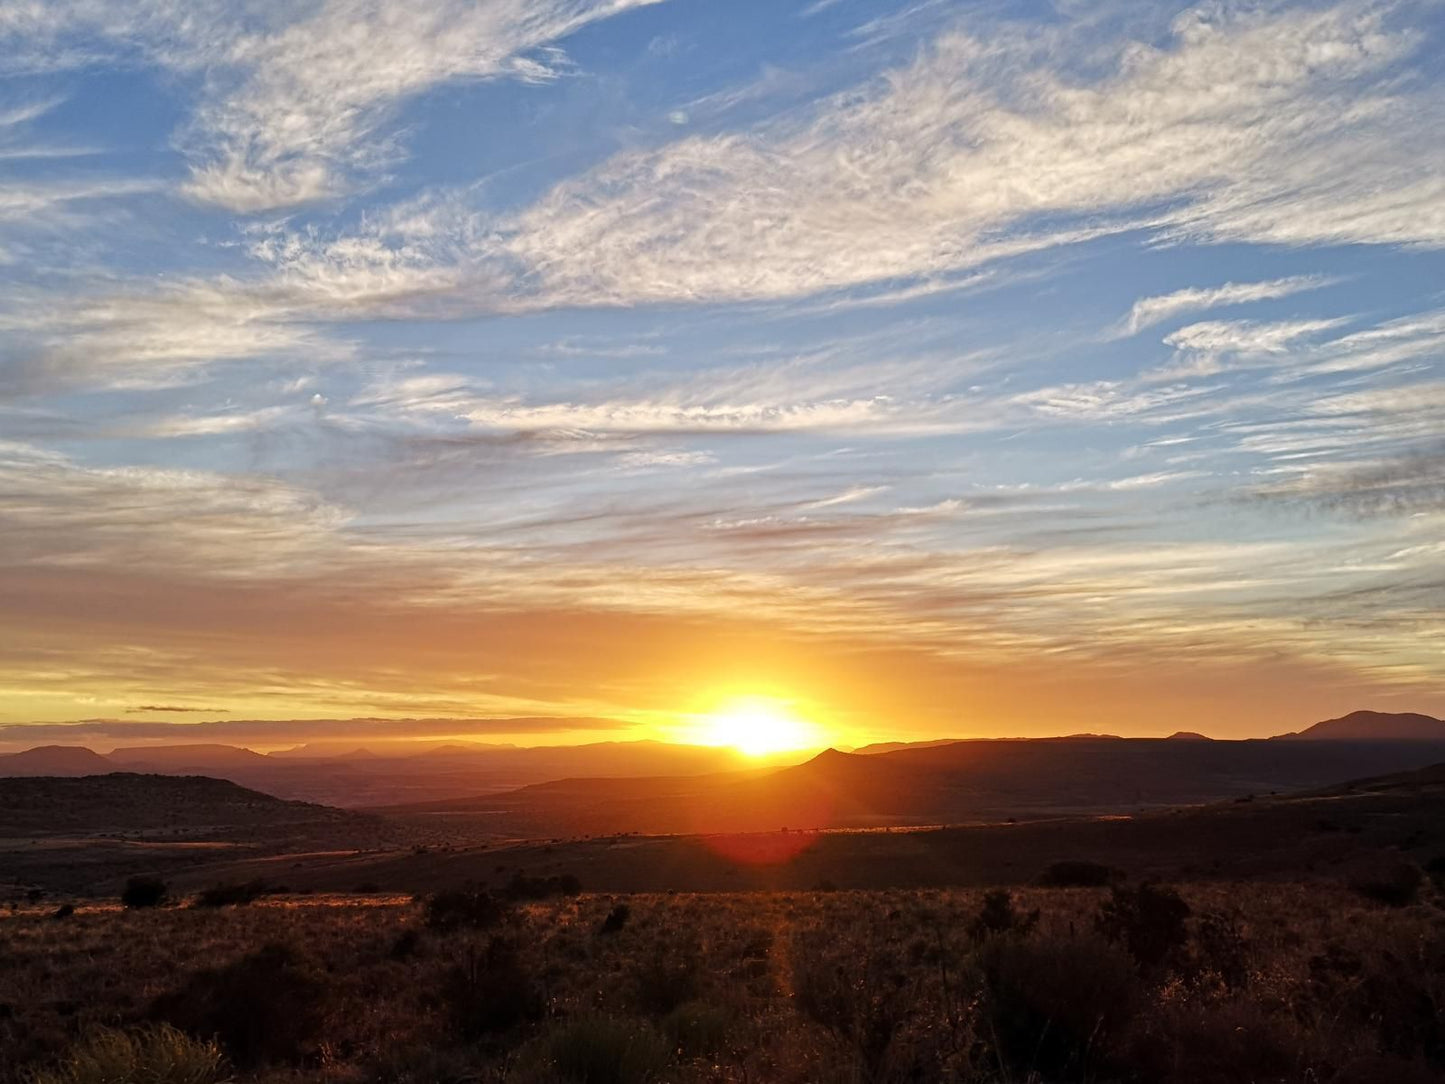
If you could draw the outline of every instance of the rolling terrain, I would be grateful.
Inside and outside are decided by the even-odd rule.
[[[15,892],[35,887],[78,893],[113,891],[112,882],[138,872],[165,872],[210,864],[238,855],[297,854],[340,849],[347,853],[399,843],[399,826],[381,818],[308,803],[283,800],[213,778],[117,773],[74,778],[32,777],[0,779],[0,892]]]

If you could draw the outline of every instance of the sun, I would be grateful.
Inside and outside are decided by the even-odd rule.
[[[698,717],[696,739],[700,744],[731,747],[746,755],[757,757],[805,749],[818,743],[819,731],[815,725],[795,715],[787,702],[765,697],[749,696],[730,699],[711,712]]]

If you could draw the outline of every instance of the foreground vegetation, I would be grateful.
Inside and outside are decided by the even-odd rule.
[[[1353,1084],[1445,1080],[1445,913],[1431,884],[1402,893],[1320,885],[1247,885],[1052,887],[993,893],[941,890],[608,897],[576,894],[574,883],[539,884],[509,902],[464,889],[422,901],[385,897],[242,898],[220,906],[174,906],[156,885],[133,885],[130,908],[84,906],[59,919],[52,905],[26,907],[0,917],[0,1084],[217,1084],[222,1081],[354,1081],[358,1084],[437,1084],[490,1081],[642,1082],[1155,1081],[1188,1084],[1283,1081]]]

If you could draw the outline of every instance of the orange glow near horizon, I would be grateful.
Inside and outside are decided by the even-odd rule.
[[[689,739],[697,744],[732,748],[747,756],[760,757],[804,750],[828,744],[824,731],[815,723],[798,715],[789,701],[766,696],[748,695],[727,698],[711,711],[693,717],[688,733]]]

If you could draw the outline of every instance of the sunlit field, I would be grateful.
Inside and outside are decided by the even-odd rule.
[[[818,892],[730,895],[557,896],[535,903],[460,892],[421,901],[382,896],[274,897],[239,906],[84,907],[60,919],[50,903],[21,906],[0,918],[0,1081],[101,1081],[104,1059],[130,1060],[132,1079],[158,1082],[260,1081],[465,1082],[1159,1081],[1198,1084],[1242,1081],[1399,1082],[1439,1080],[1445,1058],[1445,912],[1430,885],[1409,905],[1393,906],[1342,887],[1217,885],[1153,888],[1035,888],[989,897],[981,891]],[[165,1062],[152,1076],[134,1070],[146,1057]]]

